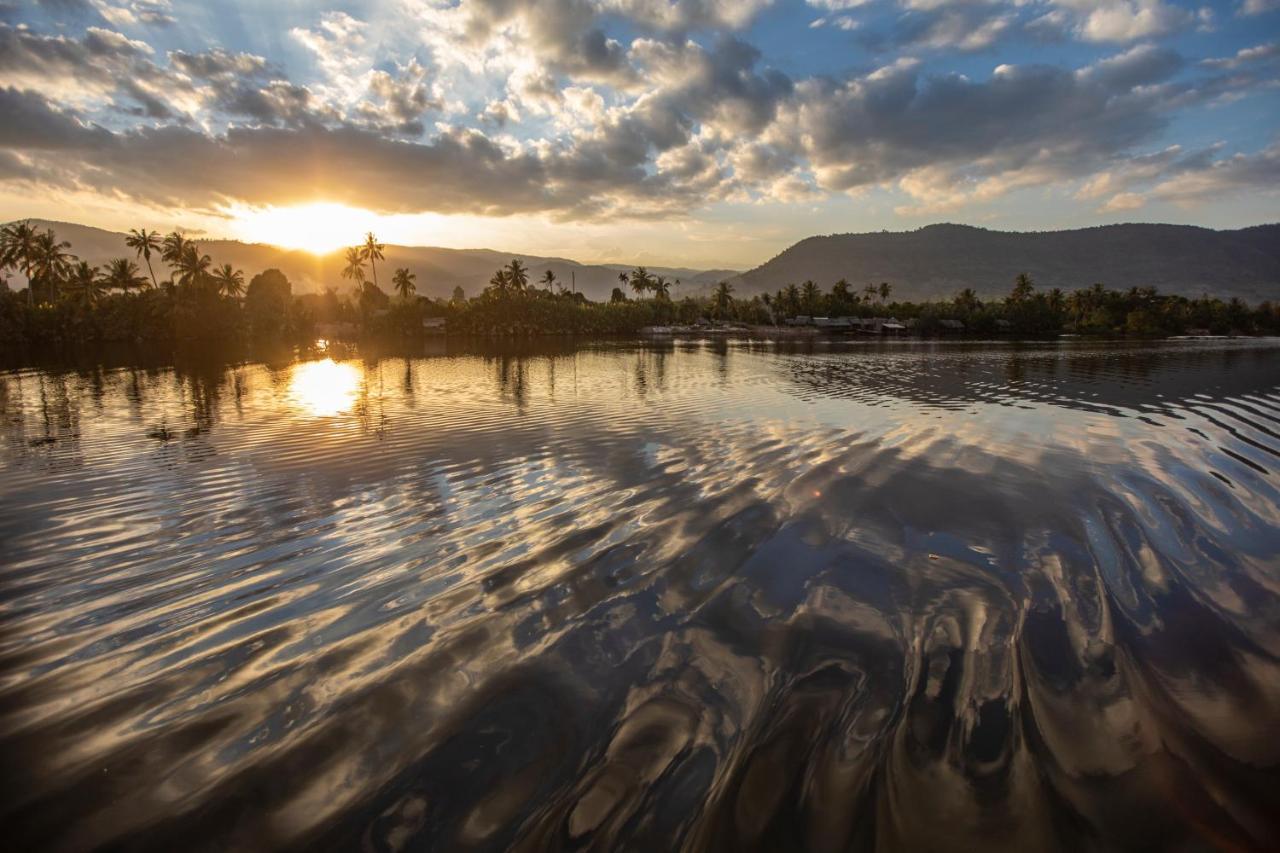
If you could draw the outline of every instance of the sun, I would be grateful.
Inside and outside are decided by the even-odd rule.
[[[235,214],[235,228],[238,238],[246,242],[267,243],[285,248],[306,250],[316,254],[324,254],[357,243],[366,231],[378,231],[379,218],[373,212],[336,203],[319,202],[300,206],[255,208]]]

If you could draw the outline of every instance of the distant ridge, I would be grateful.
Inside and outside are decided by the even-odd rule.
[[[1151,224],[1126,224],[1047,232],[1000,232],[965,225],[939,224],[912,231],[816,236],[798,242],[768,262],[745,273],[733,282],[740,296],[755,294],[811,279],[826,289],[842,277],[858,288],[868,283],[891,282],[896,296],[913,300],[949,297],[968,286],[984,297],[1006,295],[1019,271],[1030,274],[1039,287],[1070,290],[1101,282],[1114,289],[1152,285],[1167,293],[1195,296],[1205,293],[1225,298],[1236,296],[1251,302],[1280,299],[1280,223],[1220,231],[1190,226]]]
[[[549,268],[566,288],[576,281],[576,288],[594,300],[608,300],[613,288],[619,285],[618,274],[632,267],[624,264],[584,264],[567,259],[485,249],[457,249],[387,245],[385,261],[378,263],[379,283],[389,293],[391,273],[396,267],[406,267],[417,276],[418,295],[447,298],[460,285],[469,297],[479,295],[497,268],[518,257],[530,268],[530,280],[538,279]],[[346,290],[352,285],[341,277],[343,250],[319,256],[306,251],[286,249],[266,244],[192,236],[216,264],[230,263],[250,276],[271,267],[280,268],[294,284],[295,292],[319,291],[328,286]],[[59,237],[72,243],[72,254],[98,266],[115,257],[134,255],[124,245],[125,234],[73,223],[31,219],[34,225],[55,229]],[[683,286],[672,289],[675,299],[687,293],[699,293],[719,281],[737,276],[740,271],[660,267],[649,267],[650,272],[681,280]],[[152,256],[158,277],[167,277],[167,268]]]

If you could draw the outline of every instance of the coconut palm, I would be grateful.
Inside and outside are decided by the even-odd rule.
[[[355,281],[358,290],[362,290],[365,279],[362,250],[358,247],[347,248],[345,255],[345,266],[341,274],[343,278]]]
[[[878,294],[882,302],[887,302],[892,292],[892,285],[887,282],[882,282],[878,288]]]
[[[547,269],[541,279],[541,281],[545,289],[549,292],[553,292],[557,279],[556,275],[551,269]]]
[[[493,293],[500,298],[504,298],[509,294],[510,288],[507,271],[504,269],[498,269],[491,278],[488,283]]]
[[[75,256],[66,251],[72,246],[69,242],[59,241],[53,231],[48,229],[37,235],[35,243],[35,256],[31,268],[36,280],[50,287],[52,295],[56,296],[58,283],[68,275],[72,263],[76,260]]]
[[[1030,299],[1034,291],[1034,283],[1030,277],[1025,273],[1019,273],[1010,294],[1009,299],[1011,303],[1020,303]]]
[[[119,290],[126,293],[133,289],[145,287],[147,283],[146,279],[140,275],[140,271],[136,264],[128,258],[121,257],[110,260],[102,274],[103,283],[107,288]]]
[[[731,309],[733,302],[732,293],[734,288],[727,281],[723,281],[718,284],[713,293],[712,300],[717,312],[717,316],[722,317],[726,316]]]
[[[672,282],[668,281],[664,276],[658,275],[652,279],[650,287],[655,299],[661,301],[667,301],[670,297],[670,289]]]
[[[213,271],[211,279],[219,293],[230,298],[238,298],[244,293],[244,273],[240,270],[235,270],[230,263],[225,263]]]
[[[65,279],[68,291],[73,296],[89,304],[94,304],[105,291],[107,286],[99,274],[99,269],[85,261],[69,266]]]
[[[819,313],[821,296],[821,292],[817,284],[811,280],[806,280],[801,286],[801,300],[805,313],[811,316]]]
[[[29,280],[27,289],[29,304],[33,301],[33,288],[31,284],[37,252],[37,241],[39,233],[29,220],[11,223],[0,229],[0,267],[6,267],[21,271]]]
[[[172,268],[176,268],[182,257],[189,242],[180,232],[174,231],[164,237],[162,242],[161,255],[162,260]]]
[[[204,287],[209,281],[212,261],[209,255],[201,253],[197,244],[190,241],[185,241],[181,256],[176,263],[176,271],[178,275],[178,286],[190,288]]]
[[[637,266],[630,274],[628,279],[630,286],[637,296],[641,297],[652,288],[654,280],[643,266]]]
[[[516,293],[521,293],[526,290],[528,282],[528,270],[519,259],[513,259],[506,267],[506,275],[509,288]]]
[[[159,287],[151,263],[151,256],[153,252],[159,253],[162,249],[161,239],[158,232],[143,229],[131,229],[125,241],[127,247],[135,250],[136,256],[143,258],[146,264],[154,286]]]
[[[981,307],[981,303],[975,292],[972,288],[963,288],[955,298],[954,303],[957,309],[962,312],[968,314],[975,312]]]
[[[385,245],[378,242],[375,236],[372,232],[368,232],[364,242],[361,246],[359,251],[363,260],[367,260],[370,264],[373,275],[374,282],[374,286],[377,287],[376,260],[384,260],[384,253]]]
[[[399,294],[403,300],[408,301],[416,291],[416,287],[415,283],[416,275],[409,272],[408,268],[400,268],[395,271],[393,278],[393,284],[394,288]]]

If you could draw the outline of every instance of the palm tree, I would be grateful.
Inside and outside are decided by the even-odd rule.
[[[230,298],[238,298],[244,291],[244,273],[240,270],[235,270],[230,263],[225,263],[212,272],[212,281],[220,293]]]
[[[494,294],[501,298],[506,298],[510,290],[507,269],[498,269],[488,282]]]
[[[176,270],[178,274],[178,286],[189,288],[202,287],[210,280],[211,257],[206,254],[201,254],[198,245],[190,241],[185,241],[181,257],[177,261]]]
[[[358,247],[347,248],[345,255],[345,261],[346,265],[341,274],[343,278],[355,281],[357,286],[357,290],[363,290],[365,279],[362,250]]]
[[[22,271],[28,280],[28,303],[33,305],[33,288],[31,282],[33,276],[37,247],[38,232],[29,220],[7,224],[0,232],[0,267],[10,267]]]
[[[789,316],[793,316],[800,312],[800,295],[798,287],[793,283],[789,283],[781,290],[779,300],[782,304],[784,308],[784,312]]]
[[[105,282],[99,277],[99,269],[85,261],[81,261],[68,269],[66,280],[69,292],[74,296],[83,300],[89,304],[94,304],[106,288]]]
[[[36,236],[35,246],[36,252],[32,268],[35,278],[43,283],[47,283],[56,297],[57,283],[68,275],[72,262],[76,260],[75,256],[66,251],[72,245],[65,241],[59,241],[52,230],[48,229]]]
[[[551,269],[547,269],[542,277],[541,281],[547,291],[552,292],[556,283],[557,279],[556,275]]]
[[[642,266],[638,266],[630,273],[629,280],[629,284],[638,297],[643,297],[644,293],[652,289],[654,280],[648,273],[646,268]]]
[[[846,305],[852,300],[851,285],[846,279],[842,278],[832,286],[831,295],[831,300],[838,305],[842,306]]]
[[[416,275],[409,272],[408,268],[400,268],[395,271],[393,278],[393,285],[396,291],[399,293],[403,300],[408,301],[412,295],[416,292],[416,287],[415,283]]]
[[[815,281],[807,280],[801,285],[801,300],[805,313],[812,316],[819,312],[821,292]]]
[[[181,233],[174,231],[163,237],[161,259],[171,267],[171,279],[185,252],[188,241]]]
[[[650,286],[656,300],[663,301],[669,300],[671,283],[663,276],[659,275],[654,277]]]
[[[103,281],[106,287],[120,290],[126,293],[135,288],[145,287],[146,279],[142,277],[136,264],[127,257],[111,259],[103,273]]]
[[[723,281],[718,284],[713,293],[713,303],[715,306],[718,317],[723,317],[727,315],[732,306],[733,302],[732,293],[734,288],[727,281]]]
[[[956,297],[954,301],[956,308],[963,313],[968,314],[975,312],[981,307],[981,303],[975,292],[972,288],[964,288]]]
[[[384,259],[384,253],[385,245],[377,242],[375,235],[371,232],[368,232],[364,242],[360,248],[360,253],[363,260],[367,260],[370,264],[373,275],[374,282],[374,286],[377,287],[376,261]]]
[[[1034,291],[1034,283],[1030,277],[1024,272],[1019,274],[1016,279],[1014,286],[1010,294],[1009,301],[1016,304],[1024,301],[1030,298]]]
[[[514,259],[506,266],[506,276],[508,285],[510,289],[517,293],[521,293],[525,291],[528,283],[528,270],[519,259]]]
[[[131,229],[125,241],[128,248],[134,249],[137,256],[144,259],[148,268],[154,286],[159,287],[151,263],[152,252],[160,252],[162,248],[159,232],[149,231],[143,229]]]
[[[887,302],[892,292],[892,285],[887,282],[883,282],[879,285],[878,292],[879,296],[882,302]]]

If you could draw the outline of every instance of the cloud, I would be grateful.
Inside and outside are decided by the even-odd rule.
[[[829,191],[851,191],[872,186],[896,185],[922,205],[918,210],[947,210],[968,202],[988,200],[1024,186],[1048,184],[1087,174],[1163,131],[1170,113],[1194,98],[1210,96],[1216,89],[1206,83],[1203,94],[1169,80],[1185,64],[1177,54],[1162,48],[1140,47],[1075,71],[1045,66],[998,66],[987,81],[975,81],[959,75],[923,75],[917,62],[904,59],[843,83],[811,79],[800,84],[765,138],[792,150],[811,166],[820,185]]]
[[[1244,0],[1241,7],[1241,14],[1248,16],[1258,15],[1273,11],[1280,9],[1280,0]]]
[[[1101,200],[1100,213],[1136,209],[1154,201],[1160,201],[1188,205],[1222,198],[1243,192],[1274,191],[1280,187],[1280,142],[1258,152],[1221,156],[1225,142],[1188,152],[1176,144],[1159,151],[1119,160],[1109,169],[1094,175],[1082,184],[1075,197],[1081,200]]]
[[[145,25],[157,27],[167,27],[176,23],[176,18],[171,14],[172,6],[168,0],[136,0],[118,5],[100,0],[93,0],[92,6],[105,20],[116,26],[128,26]]]
[[[1127,42],[1166,35],[1187,28],[1196,21],[1196,15],[1190,11],[1160,0],[1055,0],[1057,5],[1074,13],[1078,19],[1076,32],[1079,37],[1092,42]]]
[[[1239,49],[1233,56],[1221,58],[1212,58],[1201,61],[1200,65],[1209,68],[1229,70],[1233,70],[1252,65],[1256,63],[1269,62],[1280,59],[1280,42],[1271,42],[1252,47]]]
[[[149,118],[168,118],[174,115],[166,99],[161,73],[150,60],[152,49],[144,42],[133,40],[117,32],[90,26],[81,39],[37,34],[26,29],[0,25],[0,74],[8,85],[39,89],[69,103],[85,105],[112,101],[118,93],[133,102],[120,107]]]

